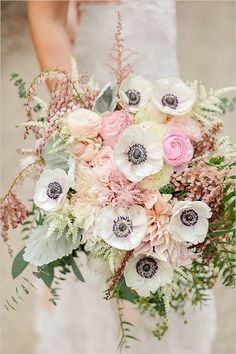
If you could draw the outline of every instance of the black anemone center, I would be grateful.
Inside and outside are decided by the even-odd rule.
[[[142,277],[147,278],[152,278],[156,273],[158,269],[157,261],[152,257],[144,257],[139,260],[136,265],[136,270],[138,274]]]
[[[125,92],[129,100],[129,105],[135,105],[139,104],[141,99],[141,95],[140,92],[134,89],[130,89]]]
[[[198,215],[195,210],[190,209],[182,212],[180,216],[181,222],[186,226],[192,226],[196,224],[198,220]]]
[[[147,159],[147,151],[144,145],[137,143],[136,143],[129,147],[127,155],[128,155],[128,161],[134,164],[134,165],[138,165],[144,163]]]
[[[131,219],[127,216],[118,216],[113,222],[113,232],[115,236],[121,238],[129,236],[133,230],[133,224]]]
[[[56,182],[52,182],[48,184],[47,191],[47,196],[52,199],[56,199],[55,200],[59,198],[59,197],[62,193],[62,188],[60,184],[61,183]]]
[[[165,94],[162,98],[161,101],[163,106],[167,106],[173,109],[177,108],[179,101],[178,103],[178,99],[175,95],[171,94],[167,93],[169,94]]]

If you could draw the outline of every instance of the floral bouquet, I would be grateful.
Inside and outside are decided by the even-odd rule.
[[[94,260],[103,264],[104,274],[108,275],[104,287],[105,299],[116,298],[121,312],[120,302],[124,299],[135,303],[139,311],[148,313],[157,319],[157,326],[152,333],[159,339],[168,328],[168,314],[170,307],[181,315],[187,301],[195,305],[206,300],[205,290],[213,288],[219,273],[227,287],[235,284],[234,259],[235,232],[233,227],[235,194],[234,187],[234,148],[228,136],[221,135],[223,125],[220,116],[235,105],[235,97],[231,100],[220,97],[234,88],[207,91],[199,81],[187,82],[174,78],[163,79],[153,83],[142,77],[135,75],[127,61],[132,52],[125,48],[121,35],[121,24],[120,19],[111,54],[112,62],[111,67],[116,80],[100,90],[93,79],[87,80],[84,75],[80,76],[72,58],[72,74],[58,70],[48,70],[36,77],[26,93],[24,83],[16,74],[12,77],[22,97],[26,97],[27,121],[18,125],[25,128],[25,138],[31,132],[36,136],[36,145],[31,149],[18,149],[24,157],[24,167],[1,202],[2,237],[8,243],[8,228],[21,226],[25,245],[13,261],[12,272],[13,278],[19,276],[29,263],[35,265],[34,275],[43,280],[51,290],[51,300],[55,305],[58,298],[58,282],[65,278],[59,275],[73,271],[77,279],[84,280],[77,261],[82,253],[87,255],[90,265]],[[36,181],[31,209],[26,208],[16,195],[17,189],[28,175]],[[58,79],[48,105],[35,94],[36,85],[51,79]],[[127,338],[133,338],[129,333],[130,323],[124,320],[124,315],[120,314],[121,333],[120,346],[126,345]],[[6,308],[14,308],[20,293],[17,289],[17,295],[6,302]]]

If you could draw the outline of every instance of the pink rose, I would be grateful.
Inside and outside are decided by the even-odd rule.
[[[103,145],[114,147],[125,128],[126,128],[131,124],[133,123],[133,116],[130,114],[123,111],[116,111],[103,117],[102,122],[102,126],[101,133],[100,133],[104,141],[103,140]]]
[[[175,117],[174,117],[168,122],[167,127],[170,128],[177,128],[184,130],[185,134],[191,139],[197,140],[200,139],[201,135],[201,131],[199,123],[192,119],[192,118],[185,116],[177,116]]]
[[[96,113],[86,109],[78,109],[74,111],[69,113],[67,117],[67,122],[69,131],[72,136],[79,139],[94,138],[98,135],[101,129],[102,118]]]
[[[165,162],[169,165],[176,167],[176,166],[180,166],[188,162],[192,159],[193,155],[193,147],[190,140],[186,135],[183,130],[179,129],[171,129],[167,131],[167,132],[164,136],[163,140],[164,158]]]

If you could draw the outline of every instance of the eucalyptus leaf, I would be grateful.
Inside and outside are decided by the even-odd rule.
[[[71,264],[73,271],[75,275],[80,281],[85,282],[85,281],[75,261],[73,257],[71,257]]]
[[[25,261],[23,257],[23,256],[25,249],[24,247],[16,256],[14,259],[12,266],[12,275],[13,279],[14,279],[22,273],[29,263],[30,262]]]
[[[105,86],[100,94],[96,99],[93,106],[92,110],[97,113],[100,114],[104,113],[108,111],[113,112],[116,106],[116,105],[117,85],[115,84],[110,83]]]
[[[47,143],[44,150],[42,154],[42,156],[46,163],[46,168],[54,170],[53,169],[59,168],[65,171],[66,172],[68,172],[69,168],[68,159],[69,161],[69,154],[65,151],[53,152],[53,144],[55,143],[55,139],[51,138]]]
[[[34,272],[33,274],[38,278],[43,280],[46,285],[46,286],[50,288],[54,278],[54,270],[53,266],[49,265],[44,265],[46,266],[38,267],[38,272]]]
[[[122,277],[119,284],[117,289],[120,300],[121,299],[127,300],[133,303],[135,303],[136,298],[137,300],[137,295],[135,295],[135,293],[126,285],[124,277],[122,275]]]
[[[40,225],[33,231],[28,239],[27,238],[25,251],[23,257],[25,261],[32,263],[38,266],[48,264],[53,261],[69,255],[72,253],[73,249],[75,249],[79,246],[80,242],[81,236],[78,231],[76,242],[72,242],[72,239],[67,240],[62,233],[58,240],[55,232],[49,237],[47,237],[48,225],[44,224],[45,225]]]

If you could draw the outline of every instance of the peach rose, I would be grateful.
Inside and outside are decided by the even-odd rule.
[[[74,137],[79,139],[94,138],[98,135],[101,129],[102,118],[96,113],[86,109],[81,108],[74,111],[68,114],[67,118],[67,122],[70,134]]]
[[[192,118],[185,116],[178,116],[174,117],[168,122],[167,127],[175,129],[176,128],[182,129],[189,138],[192,139],[196,140],[200,139],[201,135],[201,131],[199,123],[192,119]]]
[[[73,145],[71,149],[73,154],[77,156],[76,157],[87,162],[89,162],[93,159],[94,155],[98,152],[101,146],[101,144],[98,139],[92,140],[87,139],[87,140],[82,141]]]
[[[123,111],[116,111],[112,113],[104,116],[102,120],[102,126],[101,133],[100,133],[103,139],[104,140],[103,145],[114,147],[125,128],[126,128],[131,124],[132,124],[134,119],[132,115]]]
[[[183,165],[188,162],[192,159],[194,150],[190,140],[186,135],[184,131],[180,129],[171,129],[167,131],[167,132],[164,136],[163,141],[164,159],[167,164],[175,167]]]
[[[113,164],[113,151],[111,147],[109,146],[105,146],[101,148],[101,150],[97,153],[96,153],[91,161],[91,165],[92,167],[96,167],[105,168],[109,170],[112,168]]]

